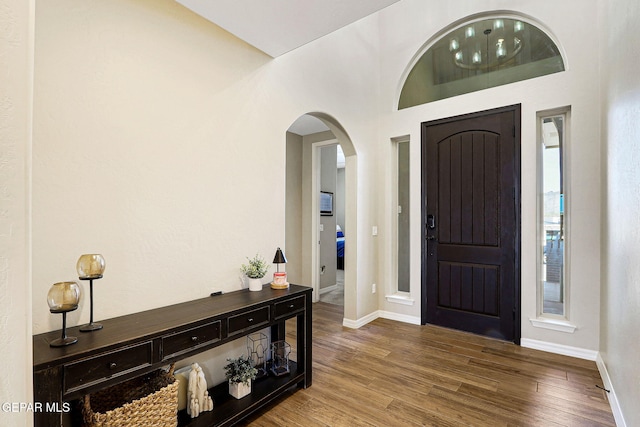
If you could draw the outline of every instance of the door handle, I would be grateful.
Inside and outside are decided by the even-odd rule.
[[[435,216],[430,214],[431,215],[427,215],[427,219],[426,224],[428,229],[435,229],[436,226],[435,221]]]

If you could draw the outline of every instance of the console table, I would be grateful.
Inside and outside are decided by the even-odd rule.
[[[50,347],[49,342],[59,337],[60,331],[49,332],[33,336],[34,404],[42,404],[42,410],[34,412],[35,426],[62,426],[63,415],[70,402],[79,399],[84,395],[150,372],[182,359],[269,327],[272,341],[285,339],[285,321],[296,316],[296,361],[290,361],[290,374],[279,377],[270,377],[254,382],[251,395],[239,400],[228,396],[226,382],[208,390],[214,401],[214,409],[191,420],[182,410],[178,415],[179,426],[219,426],[232,425],[279,396],[291,387],[306,388],[312,384],[312,308],[311,288],[291,284],[289,289],[275,291],[268,286],[257,292],[242,290],[100,321],[104,326],[102,330],[86,333],[80,332],[78,327],[68,328],[68,334],[78,337],[78,343],[65,347]]]

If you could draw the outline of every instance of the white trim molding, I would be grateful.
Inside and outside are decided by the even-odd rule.
[[[379,317],[379,311],[375,311],[364,317],[356,320],[343,319],[343,326],[348,328],[357,329],[371,322]]]
[[[421,318],[419,317],[406,315],[388,311],[379,311],[379,317],[386,319],[393,320],[405,323],[416,325],[421,325]]]
[[[420,317],[404,315],[393,312],[378,310],[362,318],[355,320],[343,319],[343,326],[348,328],[357,329],[365,325],[378,318],[382,318],[401,322],[410,324],[419,325],[421,321]]]
[[[548,329],[561,332],[569,333],[573,333],[578,327],[566,321],[547,318],[530,318],[529,320],[534,327]]]
[[[522,347],[534,349],[548,352],[583,359],[592,361],[596,361],[598,353],[597,351],[548,342],[525,338],[521,338],[521,345]]]
[[[415,299],[410,297],[410,296],[397,293],[398,294],[394,294],[386,295],[385,297],[388,302],[393,303],[412,306],[415,302]]]
[[[336,285],[332,285],[324,288],[321,288],[319,291],[320,295],[333,291],[339,288],[337,284]]]
[[[607,395],[612,411],[617,427],[626,427],[627,425],[625,420],[614,389],[610,378],[604,361],[599,352],[596,359],[596,364],[600,373],[604,386],[604,388],[608,390],[608,395]]]

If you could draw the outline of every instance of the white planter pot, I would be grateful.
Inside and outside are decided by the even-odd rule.
[[[249,290],[252,291],[260,291],[263,289],[262,280],[263,279],[259,279],[249,278]]]
[[[233,383],[229,382],[229,394],[237,399],[241,399],[241,398],[246,396],[251,393],[251,382],[248,386],[241,382],[239,383]]]

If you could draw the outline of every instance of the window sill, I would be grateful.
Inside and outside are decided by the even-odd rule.
[[[414,305],[415,301],[415,300],[408,295],[398,294],[394,294],[390,295],[387,295],[386,298],[388,302],[406,305]]]
[[[574,333],[578,326],[572,324],[567,321],[545,318],[539,318],[533,319],[529,318],[530,321],[534,327],[552,330],[561,332],[570,333]]]

